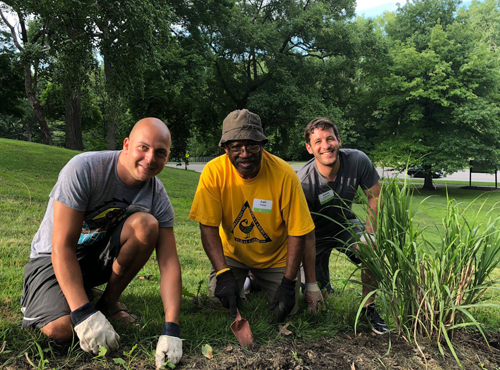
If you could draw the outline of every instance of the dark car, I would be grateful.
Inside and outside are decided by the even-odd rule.
[[[425,173],[423,167],[419,166],[414,166],[416,167],[412,167],[408,168],[407,173],[408,175],[413,177],[416,178],[425,178]],[[436,172],[432,172],[432,178],[441,178],[444,174],[440,171],[434,171]]]

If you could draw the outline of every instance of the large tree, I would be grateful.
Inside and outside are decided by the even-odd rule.
[[[5,32],[0,32],[0,114],[3,114],[15,117],[21,117],[23,114],[22,104],[23,92],[23,82],[22,77],[15,68],[16,55],[10,43],[11,35]]]
[[[106,125],[107,149],[116,149],[117,137],[117,132],[123,121],[127,111],[127,101],[131,94],[138,92],[132,90],[139,88],[140,92],[148,87],[143,84],[143,70],[155,69],[163,52],[162,47],[166,45],[164,40],[172,37],[169,30],[173,16],[167,1],[132,0],[124,3],[107,0],[92,0],[87,10],[93,26],[86,31],[94,39],[94,44],[103,60],[103,65],[105,81],[104,98],[104,118]]]
[[[36,19],[31,22],[32,27],[29,33],[25,22],[27,14],[17,1],[12,1],[9,7],[4,6],[0,7],[0,16],[5,24],[10,30],[14,44],[19,52],[19,59],[23,70],[24,78],[24,89],[29,102],[40,128],[44,145],[52,145],[52,139],[50,130],[44,115],[43,109],[39,101],[38,90],[39,76],[48,64],[48,58],[46,40],[47,29],[45,24]],[[17,19],[16,23],[9,20],[5,12],[9,12]],[[18,29],[14,28],[17,22]]]
[[[470,160],[487,158],[498,163],[500,159],[499,145],[500,131],[497,123],[500,117],[498,94],[500,85],[499,62],[488,46],[480,41],[476,32],[469,23],[450,20],[449,15],[453,10],[453,1],[429,0],[424,2],[419,0],[410,2],[400,8],[386,28],[393,42],[390,51],[390,60],[385,69],[386,74],[377,81],[383,86],[378,97],[376,116],[379,130],[377,153],[391,164],[403,167],[409,163],[423,166],[426,174],[424,188],[433,189],[431,173],[439,169],[449,173],[468,167]],[[420,20],[414,27],[414,33],[401,32],[404,21],[415,17]],[[430,13],[428,9],[442,9],[442,19],[438,14]],[[428,26],[424,27],[427,15],[431,18]]]
[[[342,107],[348,97],[355,69],[352,63],[357,57],[355,25],[350,21],[354,15],[355,2],[351,0],[279,1],[250,0],[252,1],[217,2],[193,1],[174,8],[180,17],[181,36],[191,40],[191,47],[199,55],[204,56],[208,64],[207,75],[208,89],[204,91],[206,100],[213,102],[212,107],[219,133],[222,120],[231,110],[247,108],[260,114],[267,134],[271,136],[272,149],[286,157],[300,154],[298,146],[302,147],[301,133],[307,121],[317,115],[326,115],[343,119]],[[209,127],[210,131],[215,131],[216,127]]]

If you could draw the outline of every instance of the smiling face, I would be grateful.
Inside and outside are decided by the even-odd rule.
[[[242,141],[232,141],[225,144],[224,149],[229,158],[230,161],[237,171],[240,176],[245,179],[251,179],[258,175],[261,165],[263,147],[262,143],[249,140],[244,140]]]
[[[135,186],[154,177],[160,173],[166,165],[170,151],[171,140],[169,130],[163,122],[155,118],[145,118],[137,123],[132,130],[128,138],[124,139],[123,150],[119,157],[118,171],[118,175],[123,182],[130,186]]]
[[[339,150],[341,146],[341,141],[340,136],[336,138],[333,128],[330,128],[325,130],[321,128],[317,128],[309,135],[309,143],[306,143],[306,148],[310,154],[313,154],[316,160],[317,165],[320,170],[328,167],[336,172],[338,171],[340,164],[339,159]]]

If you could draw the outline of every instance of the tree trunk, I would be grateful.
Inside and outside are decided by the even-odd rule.
[[[433,184],[432,175],[432,173],[430,172],[425,172],[425,177],[424,182],[423,189],[428,190],[436,190],[436,189]]]
[[[65,145],[67,149],[79,150],[82,151],[83,149],[83,143],[81,125],[81,92],[80,88],[72,89],[70,93],[66,95],[65,116],[65,130],[66,136],[65,141]]]
[[[114,88],[112,79],[113,77],[111,69],[112,67],[109,62],[109,58],[103,50],[105,82],[105,91],[106,95],[105,99],[106,103],[106,108],[104,116],[105,120],[108,124],[106,133],[107,145],[107,150],[116,150],[116,131],[120,124],[120,120],[121,114],[118,112],[119,108],[119,97]],[[106,29],[105,35],[107,35],[107,27]]]
[[[42,136],[43,143],[47,145],[52,145],[52,142],[50,130],[44,116],[43,109],[36,95],[36,91],[33,89],[31,71],[29,66],[25,68],[24,72],[25,82],[25,90],[32,109],[36,119],[39,123]]]
[[[28,140],[26,141],[31,142],[32,140],[32,128],[30,123],[25,119],[23,119],[22,122],[23,127],[28,135]]]

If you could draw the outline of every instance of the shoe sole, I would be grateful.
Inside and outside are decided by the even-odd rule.
[[[372,331],[376,334],[379,335],[383,335],[389,332],[389,330],[387,330],[383,332],[379,331],[372,327]]]

